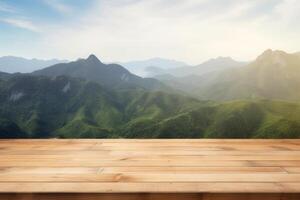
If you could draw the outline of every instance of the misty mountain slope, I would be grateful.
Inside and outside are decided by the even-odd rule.
[[[68,61],[65,60],[60,60],[54,59],[50,60],[30,59],[26,59],[21,57],[9,56],[2,56],[4,57],[0,57],[0,71],[11,73],[18,73],[16,72],[24,73],[28,73],[59,63],[63,63]]]
[[[148,67],[147,70],[155,77],[163,75],[170,75],[179,78],[183,78],[187,76],[199,76],[212,72],[216,72],[228,69],[242,67],[248,64],[245,62],[240,62],[236,61],[229,57],[217,57],[219,58],[211,59],[203,63],[196,66],[182,66],[177,68],[165,70],[161,68],[155,67]]]
[[[160,58],[154,58],[146,60],[134,61],[125,62],[119,63],[131,72],[137,75],[144,77],[148,77],[153,76],[153,74],[151,70],[151,67],[154,67],[159,69],[166,70],[180,67],[185,66],[187,66],[187,64],[183,62],[179,61],[166,59]]]
[[[300,88],[300,58],[292,54],[288,54],[282,51],[275,51],[267,50],[253,62],[246,67],[238,70],[226,71],[222,73],[206,88],[199,88],[199,96],[220,100],[250,98],[284,99],[285,100],[296,100],[300,99],[300,93],[298,92]]]
[[[149,90],[157,90],[165,88],[165,86],[157,80],[148,78],[142,78],[132,74],[127,70],[120,65],[116,64],[110,64],[106,65],[99,61],[97,57],[91,54],[87,59],[80,59],[76,61],[68,63],[63,64],[59,64],[37,71],[33,72],[33,75],[40,75],[54,77],[63,75],[67,76],[80,78],[91,81],[95,81],[105,87],[112,89],[128,89],[141,88]]]
[[[176,84],[178,88],[202,99],[216,100],[220,101],[238,99],[267,99],[290,100],[300,100],[300,57],[294,54],[289,54],[282,51],[277,51],[267,50],[253,62],[242,68],[234,68],[221,71],[208,73],[201,76],[191,76],[179,78],[171,77],[168,79],[159,78],[165,83],[171,85]]]

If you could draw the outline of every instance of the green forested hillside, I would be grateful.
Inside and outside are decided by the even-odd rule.
[[[300,138],[300,103],[295,103],[280,101],[263,100],[235,101],[223,103],[206,102],[183,96],[161,92],[152,92],[141,90],[116,91],[108,90],[96,83],[69,77],[61,76],[53,78],[23,75],[17,75],[9,79],[0,81],[0,99],[1,103],[0,112],[0,138],[47,138],[51,137],[70,138],[189,138]]]
[[[6,130],[14,128],[15,132],[25,132],[28,137],[107,137],[118,137],[118,133],[115,133],[116,128],[120,127],[130,121],[138,121],[144,119],[163,119],[183,110],[194,104],[198,104],[197,100],[161,92],[147,92],[143,90],[114,91],[105,89],[97,83],[62,76],[53,78],[24,75],[18,75],[6,81],[0,82],[0,102],[1,100],[0,115],[2,120],[0,127]],[[8,122],[11,123],[8,127]]]
[[[158,122],[148,121],[148,124],[144,122],[137,123],[133,125],[129,123],[125,130],[125,137],[134,137],[183,138],[300,138],[300,104],[276,101],[260,100],[262,101],[238,101],[219,104],[203,104],[192,110],[185,112],[181,112],[176,115]]]
[[[102,130],[98,130],[100,126],[104,128],[103,133],[108,125],[106,121],[96,119],[97,115],[94,111],[98,111],[102,113],[111,113],[105,117],[112,124],[118,124],[120,119],[114,116],[115,113],[118,113],[117,104],[107,92],[95,83],[64,77],[51,78],[26,76],[17,76],[7,81],[2,83],[0,87],[1,92],[0,97],[2,104],[0,108],[1,117],[14,122],[31,137],[55,137],[56,135],[66,131],[76,137],[90,132],[95,128],[97,134],[102,134]],[[75,131],[77,125],[80,131]]]

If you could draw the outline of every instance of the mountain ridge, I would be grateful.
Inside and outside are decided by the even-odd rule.
[[[243,62],[237,61],[233,59],[230,57],[226,57],[218,56],[220,57],[210,59],[198,65],[194,66],[184,66],[177,68],[166,70],[160,69],[160,72],[158,69],[154,69],[157,71],[153,71],[154,77],[159,75],[168,74],[169,74],[176,77],[183,77],[192,75],[196,75],[200,76],[207,73],[211,72],[224,70],[232,68],[237,68],[245,66],[248,62]]]
[[[88,58],[62,64],[58,64],[36,71],[31,74],[36,75],[41,75],[53,77],[58,76],[64,75],[72,77],[82,78],[90,81],[94,81],[106,87],[114,89],[118,89],[123,88],[123,89],[130,88],[139,88],[153,90],[158,90],[164,88],[165,86],[157,80],[149,78],[142,78],[131,73],[126,69],[122,66],[118,64],[105,64],[100,61],[95,55],[91,54]]]
[[[228,69],[223,71],[207,73],[202,76],[191,77],[187,77],[184,79],[179,79],[173,78],[169,85],[174,85],[174,81],[181,90],[188,91],[192,94],[202,99],[216,100],[219,101],[239,99],[266,99],[289,100],[295,101],[300,99],[300,94],[298,93],[300,86],[300,57],[294,54],[289,54],[283,51],[278,51],[266,50],[254,61],[243,67]],[[168,81],[163,81],[167,84],[168,84]]]
[[[30,73],[36,70],[53,65],[59,63],[63,63],[68,61],[66,60],[52,59],[48,60],[34,59],[36,58],[31,59],[27,59],[22,57],[12,56],[2,56],[4,57],[0,57],[0,71],[6,72],[9,73]]]

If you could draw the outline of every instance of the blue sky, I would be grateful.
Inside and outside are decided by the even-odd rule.
[[[58,0],[0,0],[0,56],[13,55],[31,58],[50,58],[73,59],[86,56],[93,53],[105,61],[123,61],[143,59],[154,57],[162,57],[186,61],[192,64],[196,64],[213,57],[222,56],[230,56],[239,60],[251,60],[267,48],[280,49],[290,52],[300,51],[300,28],[298,20],[300,16],[300,1],[296,0],[174,0]]]
[[[45,32],[53,25],[53,29],[58,28],[74,21],[87,11],[93,2],[92,1],[80,0],[72,1],[74,0],[0,0],[0,56],[7,55],[16,55],[28,57],[38,57],[36,56],[49,57],[38,52],[43,51],[43,48],[47,48],[47,45],[43,44],[42,38],[47,34]]]

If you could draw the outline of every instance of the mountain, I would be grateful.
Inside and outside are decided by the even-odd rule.
[[[123,66],[131,72],[140,76],[144,77],[148,77],[153,76],[151,69],[149,71],[149,67],[154,67],[160,69],[164,70],[176,68],[184,66],[187,66],[187,64],[181,61],[172,60],[168,59],[158,58],[152,58],[152,59],[136,61],[132,61],[120,63]]]
[[[66,132],[72,133],[74,137],[85,137],[86,133],[91,137],[104,137],[109,130],[108,128],[117,124],[122,120],[119,116],[118,103],[114,101],[114,97],[99,85],[99,84],[62,76],[54,78],[52,78],[24,75],[19,75],[11,78],[0,85],[1,94],[0,97],[1,104],[0,113],[0,119],[5,120],[17,125],[15,129],[20,129],[24,132],[26,132],[28,137],[40,138],[51,137],[56,137],[60,134]]]
[[[210,72],[201,76],[193,75],[179,78],[168,74],[159,77],[167,83],[199,98],[218,101],[205,101],[186,96],[159,91],[164,85],[153,79],[144,79],[132,74],[121,66],[116,64],[105,65],[93,55],[86,59],[81,59],[70,63],[58,64],[30,74],[17,74],[0,73],[0,138],[300,138],[300,77],[299,56],[295,54],[289,54],[282,51],[267,50],[254,61],[246,66]]]
[[[3,72],[0,72],[0,79],[6,79],[10,77],[11,75],[11,74]]]
[[[136,90],[118,92],[107,90],[96,83],[75,78],[60,76],[54,78],[42,76],[16,75],[6,80],[0,82],[0,138],[300,138],[300,103],[294,103],[279,101],[260,100],[252,101],[235,101],[224,103],[206,102],[183,96],[161,92],[151,92]]]
[[[201,76],[192,76],[181,78],[174,78],[163,82],[173,85],[176,84],[178,88],[202,99],[218,100],[219,101],[239,99],[267,99],[290,100],[300,100],[300,57],[294,54],[289,54],[282,51],[277,51],[267,50],[253,62],[242,68],[234,68],[221,71],[208,73]]]
[[[29,73],[34,71],[40,69],[59,63],[63,63],[68,61],[64,60],[59,60],[55,59],[49,60],[29,59],[24,58],[20,57],[8,56],[3,56],[5,57],[0,57],[0,71],[11,73],[18,73],[16,72],[25,73]]]
[[[233,68],[238,68],[247,65],[247,63],[246,62],[242,62],[236,61],[229,57],[219,57],[217,58],[211,59],[203,63],[196,66],[182,66],[178,68],[166,70],[164,70],[160,68],[148,68],[147,70],[151,72],[154,76],[154,77],[165,74],[169,74],[176,77],[183,77],[187,76],[196,75],[200,76],[210,72],[215,72]]]
[[[211,72],[220,71],[232,68],[236,68],[245,66],[247,64],[246,62],[242,62],[236,61],[229,57],[217,57],[219,58],[211,59],[199,65],[192,67],[187,67],[189,68],[184,67],[175,69],[170,71],[170,72],[173,76],[182,77],[192,75],[202,75]]]
[[[101,138],[122,137],[117,130],[130,121],[134,122],[138,122],[150,120],[158,121],[165,118],[187,109],[200,102],[197,100],[177,95],[160,92],[148,92],[140,90],[118,91],[108,90],[96,83],[76,78],[72,78],[64,76],[52,77],[24,75],[16,75],[6,80],[0,82],[0,100],[1,104],[0,111],[0,137],[5,138],[9,137],[14,138],[19,137],[42,138],[56,137],[79,138]]]
[[[86,59],[80,59],[74,62],[58,64],[36,71],[31,74],[36,75],[40,75],[54,77],[63,75],[72,77],[81,78],[89,81],[93,81],[98,83],[107,88],[112,89],[130,89],[137,88],[151,90],[157,90],[161,89],[165,87],[163,84],[156,80],[151,78],[142,78],[131,73],[126,69],[120,65],[116,64],[105,64],[100,61],[95,55],[91,55]]]

